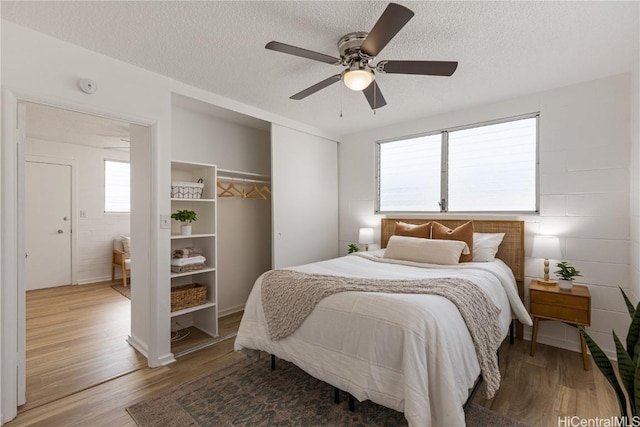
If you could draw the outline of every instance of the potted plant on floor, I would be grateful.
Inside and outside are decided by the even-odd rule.
[[[577,270],[566,261],[563,261],[556,264],[556,266],[560,269],[555,272],[559,279],[559,285],[560,289],[568,290],[572,289],[574,277],[581,276],[580,271]]]
[[[191,235],[192,228],[191,223],[197,221],[196,212],[191,210],[179,210],[171,214],[171,218],[177,221],[181,222],[181,235]]]
[[[640,360],[640,302],[635,308],[621,288],[620,289],[631,318],[631,323],[628,330],[626,340],[626,349],[614,331],[612,333],[616,349],[618,376],[616,376],[615,370],[610,360],[604,352],[587,333],[582,326],[578,326],[579,332],[583,337],[591,353],[594,362],[613,388],[617,397],[620,409],[620,424],[615,425],[626,426],[637,425],[638,410],[640,406]],[[626,390],[626,396],[623,388]]]

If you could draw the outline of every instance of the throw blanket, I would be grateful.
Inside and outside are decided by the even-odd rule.
[[[295,332],[321,299],[336,293],[352,291],[409,294],[432,294],[447,298],[457,307],[468,328],[474,344],[484,381],[483,395],[487,398],[492,398],[500,385],[500,374],[498,369],[497,352],[501,339],[498,323],[499,310],[490,300],[479,287],[469,280],[458,278],[444,278],[417,280],[379,280],[302,273],[291,270],[273,270],[263,275],[262,286],[262,303],[269,334],[272,340],[282,339]]]

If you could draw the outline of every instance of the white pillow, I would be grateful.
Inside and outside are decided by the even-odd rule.
[[[121,238],[123,249],[126,255],[126,259],[130,257],[131,243],[130,236],[121,236]]]
[[[453,240],[438,240],[401,236],[394,235],[390,238],[385,252],[383,258],[434,264],[448,265],[459,264],[460,255],[466,250],[468,254],[468,247],[465,242]]]
[[[506,233],[473,233],[473,262],[489,262],[493,261],[500,245]]]

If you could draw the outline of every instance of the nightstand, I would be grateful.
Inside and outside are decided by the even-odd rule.
[[[574,284],[571,290],[562,290],[557,285],[545,285],[541,284],[536,280],[532,280],[529,287],[530,307],[530,313],[533,319],[533,325],[530,355],[533,356],[536,350],[536,341],[539,322],[542,320],[551,320],[560,321],[575,327],[579,325],[584,326],[590,326],[591,312],[591,298],[588,287]],[[589,364],[585,341],[580,333],[580,337],[584,369],[589,371]]]

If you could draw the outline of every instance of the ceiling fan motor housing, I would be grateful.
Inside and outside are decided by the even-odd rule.
[[[350,66],[357,62],[361,62],[366,66],[371,58],[367,58],[363,57],[360,48],[362,44],[368,35],[368,32],[353,32],[347,34],[340,38],[337,44],[340,55],[343,65]]]

